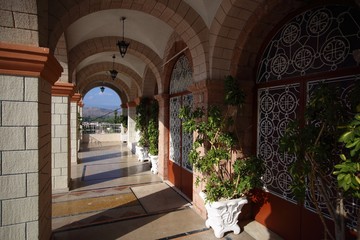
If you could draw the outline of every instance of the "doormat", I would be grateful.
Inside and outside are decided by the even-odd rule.
[[[191,204],[171,187],[165,183],[157,183],[148,185],[133,187],[131,189],[140,202],[143,207],[148,214],[153,213],[166,212],[172,210],[180,209],[185,208],[191,206]]]

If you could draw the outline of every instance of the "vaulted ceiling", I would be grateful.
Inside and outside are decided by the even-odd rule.
[[[53,51],[65,70],[60,81],[76,83],[76,90],[82,94],[97,86],[103,85],[113,88],[120,96],[123,102],[129,101],[137,97],[156,93],[159,89],[158,81],[168,45],[171,38],[184,32],[188,26],[195,22],[201,28],[209,29],[222,0],[195,0],[173,1],[173,3],[161,4],[157,1],[150,0],[144,1],[120,1],[116,0],[102,1],[79,0],[75,1],[63,0],[56,0],[49,5],[49,17],[50,47],[53,46]],[[122,35],[131,44],[124,58],[120,56],[116,42],[122,39]],[[113,69],[113,57],[115,53],[114,67],[119,73],[114,82],[110,77],[109,70]],[[123,31],[122,17],[126,17]],[[189,20],[183,20],[186,14]]]

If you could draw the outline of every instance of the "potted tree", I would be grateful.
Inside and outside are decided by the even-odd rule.
[[[352,119],[356,111],[359,111],[359,85],[357,85],[349,96],[354,95],[345,100],[340,98],[339,88],[326,84],[320,84],[310,96],[305,111],[305,117],[303,125],[297,120],[289,123],[284,135],[280,141],[281,150],[295,155],[295,160],[291,165],[289,171],[293,179],[291,190],[300,202],[309,201],[314,207],[324,227],[324,238],[340,240],[346,239],[345,219],[347,214],[345,213],[344,202],[347,197],[360,198],[360,159],[359,155],[360,151],[360,120],[357,114],[351,124],[345,124]],[[331,217],[334,223],[334,231],[330,230],[326,222],[327,214]],[[320,206],[326,206],[326,212],[323,211]],[[352,111],[348,109],[349,103],[352,107]]]
[[[197,185],[204,183],[204,189],[199,195],[204,199],[207,212],[206,226],[213,228],[216,238],[222,238],[225,232],[232,231],[236,234],[240,234],[240,229],[237,224],[239,215],[243,206],[247,203],[247,196],[251,194],[251,190],[262,186],[261,177],[264,172],[263,160],[253,156],[241,157],[236,157],[239,147],[239,137],[234,124],[238,115],[237,110],[243,105],[245,98],[245,94],[238,86],[235,78],[228,76],[225,79],[225,105],[222,109],[220,106],[210,106],[207,112],[202,108],[191,109],[190,107],[183,107],[180,111],[180,117],[183,121],[183,127],[186,132],[194,133],[194,141],[189,154],[189,159],[195,170],[200,174],[195,183]]]
[[[149,112],[148,109],[149,99],[147,98],[142,98],[140,101],[139,105],[136,106],[135,128],[135,130],[140,132],[139,133],[140,137],[136,147],[136,153],[138,156],[138,160],[144,162],[142,161],[148,160],[149,141],[148,132],[148,120],[149,122],[148,116]]]
[[[151,171],[155,174],[159,173],[158,172],[158,143],[159,133],[158,126],[159,128],[158,122],[158,118],[159,108],[157,100],[153,100],[150,105],[149,118],[148,128],[149,146],[149,156],[151,163]]]
[[[127,133],[128,120],[128,116],[126,115],[120,115],[119,119],[119,123],[120,123],[122,128],[121,129],[121,139],[124,143],[125,142],[127,141],[127,137],[126,133]]]

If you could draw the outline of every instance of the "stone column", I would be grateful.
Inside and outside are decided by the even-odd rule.
[[[61,75],[62,68],[55,58],[50,54],[48,49],[39,47],[0,43],[0,139],[0,239],[14,239],[21,240],[50,239],[51,235],[51,87]]]
[[[158,173],[161,178],[165,180],[168,179],[168,162],[167,162],[169,158],[169,95],[167,94],[160,94],[162,95],[157,95],[153,97],[158,101],[159,105],[159,148],[158,155],[159,159],[158,164]]]
[[[80,150],[80,145],[83,138],[82,126],[79,125],[78,132],[77,149],[78,153]],[[79,102],[78,101],[77,111],[79,115],[80,118],[84,117],[83,116],[83,107],[84,105],[81,98]]]
[[[53,191],[60,192],[69,191],[70,187],[70,181],[71,166],[70,159],[71,161],[70,139],[70,101],[73,94],[74,85],[69,83],[56,82],[52,89],[52,135],[52,187]]]
[[[138,141],[137,136],[135,129],[135,125],[136,109],[136,103],[134,102],[129,102],[127,103],[128,117],[128,140],[127,145],[129,149],[131,149],[132,152],[135,153],[135,148],[137,141]]]
[[[81,99],[81,94],[77,93],[76,93],[71,97],[70,110],[70,139],[71,159],[71,164],[77,164],[78,162],[78,153],[79,145],[78,147],[79,131],[79,127],[80,127],[79,123],[79,119],[80,115],[78,111],[78,106]]]

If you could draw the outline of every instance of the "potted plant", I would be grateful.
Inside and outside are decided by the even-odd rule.
[[[147,98],[142,98],[140,101],[139,105],[136,106],[135,128],[135,130],[140,132],[139,133],[140,137],[136,147],[136,153],[138,156],[139,161],[143,161],[148,160],[149,136],[148,138],[148,120],[149,122],[148,115],[149,114],[148,107],[149,99]]]
[[[346,239],[345,222],[346,214],[344,206],[345,199],[349,197],[360,198],[360,126],[360,118],[357,114],[351,124],[346,124],[354,116],[354,112],[349,111],[348,106],[350,102],[354,110],[359,104],[359,84],[352,92],[355,98],[343,99],[340,98],[339,88],[330,86],[330,84],[320,84],[311,94],[305,110],[305,115],[304,124],[300,124],[299,120],[295,120],[289,123],[284,135],[280,141],[280,146],[282,151],[296,155],[295,161],[291,165],[289,171],[293,179],[291,190],[300,202],[309,201],[314,207],[324,227],[324,238],[340,240]],[[334,223],[334,231],[330,230],[326,222],[326,215],[330,215]],[[326,207],[327,214],[322,211],[321,205]],[[342,126],[346,126],[345,134]]]
[[[120,115],[119,119],[119,123],[122,124],[123,127],[125,132],[127,131],[128,123],[128,116],[126,115]]]
[[[194,132],[194,141],[189,154],[189,159],[195,170],[200,174],[195,183],[197,185],[204,183],[204,189],[199,195],[204,199],[208,217],[206,221],[206,227],[212,227],[216,237],[221,238],[225,232],[232,231],[236,234],[240,234],[240,229],[237,223],[242,206],[247,203],[247,195],[249,195],[251,190],[262,186],[261,178],[264,172],[263,160],[253,156],[245,157],[236,157],[239,147],[239,138],[234,124],[238,115],[237,111],[242,105],[245,99],[245,95],[242,90],[238,87],[236,79],[228,75],[225,79],[225,105],[222,109],[220,106],[210,106],[207,112],[202,108],[191,109],[190,107],[183,107],[180,111],[180,117],[183,121],[183,126],[184,130],[191,133]]]
[[[149,118],[148,128],[149,146],[149,155],[151,163],[151,171],[155,174],[159,173],[158,172],[158,146],[159,132],[158,128],[159,128],[158,122],[158,118],[159,108],[157,100],[153,100],[150,105]]]
[[[120,115],[119,119],[119,123],[120,123],[122,127],[121,130],[121,139],[124,143],[125,142],[127,141],[127,137],[126,133],[127,133],[128,120],[128,116],[126,115]]]

